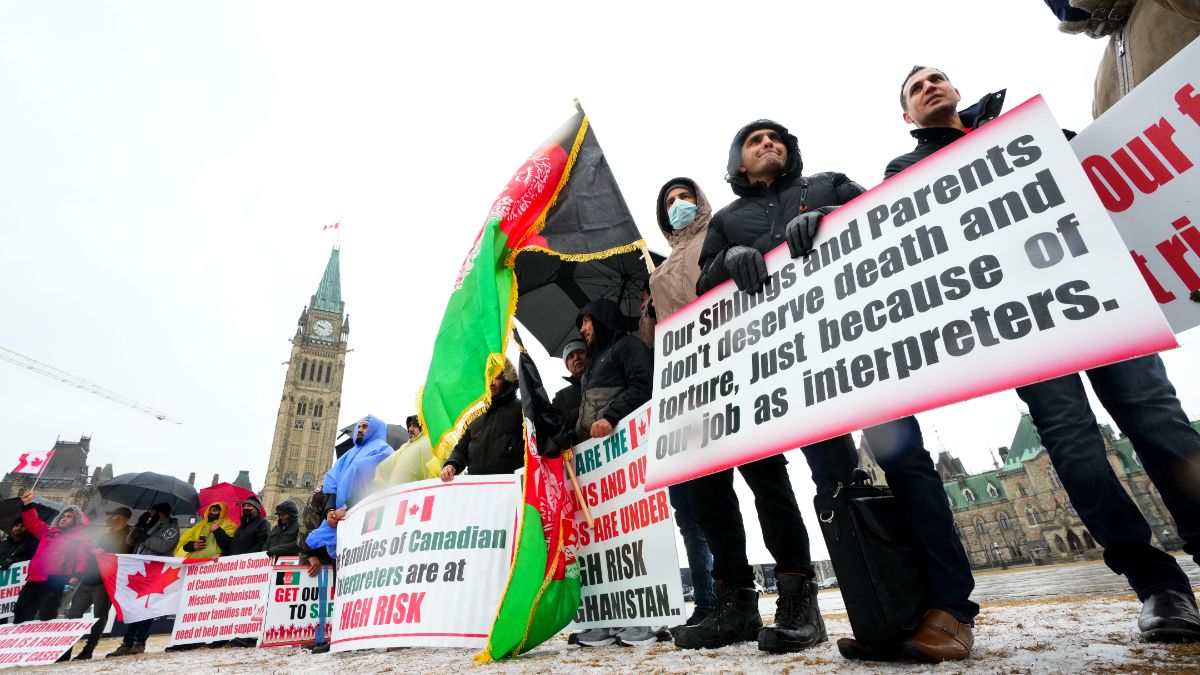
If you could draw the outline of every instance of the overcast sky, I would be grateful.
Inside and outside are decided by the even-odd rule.
[[[352,319],[340,424],[370,412],[396,424],[413,411],[453,278],[493,200],[523,159],[582,102],[636,220],[652,249],[668,251],[654,219],[654,200],[663,181],[680,174],[696,178],[717,207],[733,198],[723,177],[728,140],[748,120],[772,116],[798,135],[807,171],[840,170],[870,188],[889,159],[913,147],[897,103],[901,79],[914,62],[942,67],[969,101],[1007,86],[1009,107],[1043,93],[1062,126],[1078,130],[1089,124],[1092,81],[1104,42],[1061,34],[1042,1],[1028,0],[972,16],[962,2],[880,3],[591,3],[586,7],[560,3],[5,3],[0,6],[0,277],[4,285],[0,344],[182,418],[179,427],[0,362],[0,461],[91,433],[93,465],[112,463],[117,473],[145,470],[231,479],[243,468],[261,488],[295,322],[319,282],[333,239],[320,226],[341,222],[343,296]],[[931,451],[951,450],[973,471],[991,468],[990,451],[1010,443],[1020,410],[1016,394],[1005,392],[920,416]],[[1200,416],[1195,345],[1165,357],[1189,416]],[[795,453],[792,476],[816,540],[807,467]],[[752,560],[768,560],[746,499]],[[566,371],[556,359],[540,358],[547,377]]]

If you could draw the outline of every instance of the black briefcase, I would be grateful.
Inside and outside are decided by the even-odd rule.
[[[881,648],[893,648],[919,625],[925,606],[925,580],[918,548],[894,498],[887,486],[874,486],[865,471],[856,468],[850,479],[839,484],[832,494],[818,495],[813,500],[855,638],[862,643]]]

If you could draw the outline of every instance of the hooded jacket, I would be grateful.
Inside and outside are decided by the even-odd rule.
[[[373,486],[377,489],[437,477],[437,472],[433,471],[429,465],[434,458],[428,433],[421,433],[404,444],[390,457],[379,464],[376,470]]]
[[[27,536],[32,536],[38,540],[38,547],[29,563],[27,571],[27,582],[44,582],[51,576],[73,577],[80,576],[85,572],[92,557],[92,542],[87,533],[88,520],[78,507],[70,506],[64,509],[49,526],[38,517],[35,507],[26,504],[22,511],[22,519],[28,531]],[[69,529],[64,530],[60,526],[62,515],[73,511],[77,523]]]
[[[626,319],[615,302],[607,299],[600,299],[591,302],[580,311],[576,323],[577,327],[581,326],[583,317],[590,315],[594,332],[593,339],[588,346],[588,365],[581,379],[581,399],[575,433],[576,442],[590,437],[591,425],[603,418],[614,426],[622,419],[647,402],[652,394],[652,359],[649,351],[642,341],[624,331],[623,326]]]
[[[517,374],[514,366],[509,361],[503,372],[504,383],[499,393],[495,395],[486,411],[470,423],[445,463],[461,473],[465,470],[473,475],[510,474],[524,465],[524,435],[522,407],[517,397]]]
[[[300,530],[300,511],[298,505],[292,500],[285,500],[276,507],[276,513],[283,512],[290,516],[285,526],[278,522],[270,528],[265,543],[265,549],[271,557],[297,555],[300,550],[299,534]]]
[[[693,180],[685,177],[672,179],[663,185],[658,196],[656,211],[659,227],[672,249],[670,256],[650,274],[649,282],[654,311],[657,319],[665,318],[696,299],[696,287],[700,272],[699,259],[712,216],[711,206],[703,192]],[[671,226],[665,204],[669,187],[680,184],[685,186],[695,195],[697,208],[694,220],[682,229],[676,230]]]
[[[770,120],[758,120],[747,125],[737,132],[730,146],[726,179],[739,198],[716,213],[709,225],[699,257],[700,274],[695,288],[698,296],[730,278],[724,263],[724,255],[729,248],[738,245],[748,246],[764,254],[784,243],[785,226],[795,217],[812,209],[843,204],[866,191],[842,173],[829,172],[802,176],[803,165],[797,139],[783,126]],[[769,187],[762,184],[751,185],[744,172],[740,171],[743,140],[754,131],[767,128],[774,130],[779,134],[787,150],[786,166]]]
[[[264,516],[261,502],[256,498],[251,498],[244,501],[258,508],[258,515],[251,520],[246,519],[244,513],[240,524],[232,535],[227,535],[222,528],[212,532],[224,555],[237,555],[258,552],[266,550],[266,542],[271,529],[271,524]]]
[[[179,542],[180,532],[178,520],[174,517],[169,517],[164,521],[156,520],[147,527],[134,527],[127,537],[127,544],[132,546],[134,555],[172,556]]]
[[[917,146],[911,151],[894,159],[886,166],[884,174],[885,180],[965,136],[966,132],[947,127],[914,128],[910,133],[917,141]],[[958,113],[964,128],[976,129],[999,116],[1003,109],[1006,93],[1006,89],[984,95],[979,101]]]
[[[225,552],[219,544],[213,529],[220,529],[226,535],[231,537],[238,527],[228,516],[228,507],[224,502],[214,501],[209,507],[214,505],[220,508],[220,514],[217,520],[211,523],[207,519],[208,506],[205,508],[202,519],[186,531],[180,537],[175,552],[175,557],[191,558],[195,559],[216,557],[221,555]],[[195,542],[202,536],[206,537],[204,547],[198,549],[194,548]],[[189,551],[184,549],[188,544],[192,544],[193,550]]]
[[[355,437],[355,444],[335,462],[334,466],[325,474],[321,491],[330,497],[326,503],[326,509],[337,509],[350,504],[354,499],[361,498],[372,482],[378,465],[393,454],[394,450],[386,443],[387,426],[384,421],[369,414],[366,418],[368,425],[361,442]],[[309,548],[324,547],[331,558],[336,558],[336,529],[330,527],[323,519],[318,528],[309,532],[305,542]]]

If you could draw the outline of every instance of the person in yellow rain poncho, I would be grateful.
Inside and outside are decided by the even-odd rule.
[[[194,558],[213,558],[223,554],[212,532],[220,528],[231,537],[237,529],[237,524],[227,517],[228,510],[225,503],[217,501],[210,504],[205,511],[205,518],[187,530],[180,536],[179,543],[175,551],[175,557]]]
[[[393,455],[379,464],[374,477],[373,488],[377,489],[437,477],[441,470],[440,461],[435,460],[428,434],[420,433],[401,446]]]

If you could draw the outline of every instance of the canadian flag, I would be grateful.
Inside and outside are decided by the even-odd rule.
[[[12,473],[23,473],[40,474],[54,454],[54,448],[42,453],[22,453],[19,457],[18,465],[12,471]]]
[[[400,502],[395,525],[404,525],[407,516],[419,516],[420,522],[425,522],[431,519],[434,500],[434,495],[429,495],[424,497],[423,501],[418,504],[415,500],[410,504],[408,498]]]
[[[329,225],[325,225],[321,227],[323,231],[334,229],[335,230],[339,229],[340,222]]]
[[[117,617],[125,624],[177,613],[185,584],[181,581],[184,561],[178,558],[170,557],[116,554],[97,551],[95,555],[103,582],[117,612]]]

